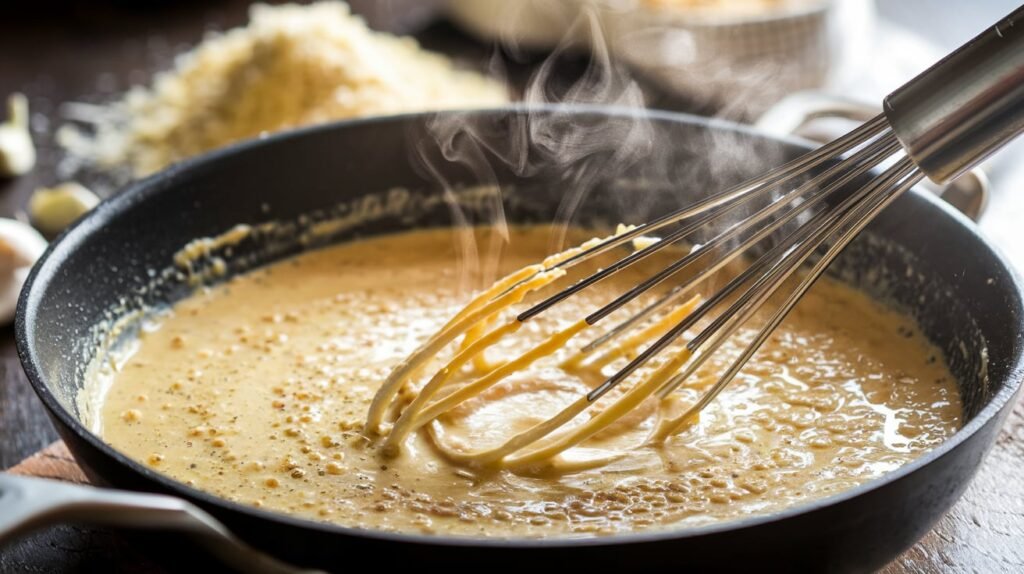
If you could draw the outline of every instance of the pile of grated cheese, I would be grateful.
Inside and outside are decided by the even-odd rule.
[[[103,168],[127,167],[135,176],[146,175],[180,159],[268,132],[337,119],[421,110],[494,105],[507,101],[506,89],[499,83],[474,72],[458,70],[447,57],[422,50],[415,40],[372,31],[341,2],[322,2],[309,5],[252,6],[249,25],[211,36],[189,52],[179,56],[173,69],[156,75],[150,87],[135,87],[121,100],[99,109],[89,118],[90,130],[65,125],[57,139],[72,156]]]

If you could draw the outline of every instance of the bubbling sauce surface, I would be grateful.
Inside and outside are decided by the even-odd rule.
[[[370,529],[493,537],[587,536],[698,525],[767,513],[850,488],[898,467],[949,437],[960,425],[961,405],[955,383],[938,350],[924,338],[912,320],[833,280],[821,279],[730,386],[690,425],[658,447],[638,447],[655,422],[648,404],[564,456],[562,463],[601,459],[602,452],[628,453],[605,464],[554,465],[522,472],[464,467],[447,460],[434,442],[438,437],[485,446],[543,419],[590,388],[627,359],[615,360],[591,378],[557,368],[565,353],[517,374],[435,422],[433,433],[422,430],[409,437],[397,458],[383,457],[361,430],[370,400],[391,369],[446,322],[471,297],[463,285],[485,286],[488,280],[540,260],[551,251],[552,227],[513,227],[502,257],[473,266],[460,266],[454,232],[442,229],[390,235],[313,251],[237,277],[178,303],[154,329],[147,329],[119,369],[98,373],[109,385],[97,423],[101,435],[120,451],[178,480],[230,500],[313,519]],[[645,270],[631,268],[559,305],[489,352],[488,361],[512,356],[555,329],[575,321],[640,279]],[[678,392],[682,401],[695,400],[752,335],[743,332]],[[492,231],[479,229],[480,246]],[[666,263],[650,260],[646,272]]]

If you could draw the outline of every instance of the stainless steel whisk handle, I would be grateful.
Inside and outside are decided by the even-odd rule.
[[[884,112],[893,130],[912,160],[934,182],[943,183],[956,178],[976,165],[1024,131],[1024,5],[889,95],[884,100]]]

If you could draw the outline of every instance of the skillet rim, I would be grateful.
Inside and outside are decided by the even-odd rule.
[[[776,512],[699,526],[581,538],[563,536],[548,538],[490,538],[393,532],[337,525],[247,506],[186,485],[153,470],[116,450],[67,411],[50,391],[39,368],[36,350],[29,333],[33,329],[42,291],[54,279],[72,249],[116,215],[173,185],[179,176],[259,146],[278,145],[316,133],[347,129],[351,126],[390,123],[407,124],[416,119],[448,115],[496,116],[532,112],[572,114],[604,114],[611,117],[638,118],[722,130],[809,150],[815,147],[805,139],[770,135],[748,125],[685,113],[615,106],[550,104],[540,105],[514,104],[498,107],[420,112],[352,119],[305,127],[243,141],[176,163],[155,174],[126,185],[119,193],[105,200],[53,240],[31,270],[20,293],[15,316],[15,337],[19,360],[32,387],[48,412],[80,439],[122,467],[159,486],[167,494],[256,520],[293,528],[306,528],[330,535],[372,539],[379,542],[448,547],[540,549],[563,549],[572,547],[619,546],[695,538],[768,525],[815,512],[874,491],[918,471],[961,445],[1001,413],[1024,384],[1024,350],[1019,346],[1002,389],[967,423],[942,443],[900,467],[855,487]],[[915,187],[910,192],[952,220],[988,250],[1006,276],[1019,306],[1024,310],[1024,279],[998,247],[992,244],[971,220],[938,197]],[[1018,342],[1024,334],[1024,314],[1018,320]]]

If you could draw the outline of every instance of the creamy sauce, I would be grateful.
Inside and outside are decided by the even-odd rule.
[[[479,275],[478,268],[504,274],[539,261],[550,251],[550,227],[511,228],[510,242],[498,265],[459,265],[453,232],[446,230],[409,232],[314,251],[230,280],[178,303],[156,329],[145,331],[132,355],[113,373],[98,423],[103,437],[121,451],[178,480],[238,502],[345,525],[387,530],[481,536],[584,536],[709,523],[773,511],[850,488],[902,465],[950,436],[960,426],[961,404],[954,382],[940,354],[909,320],[836,281],[821,279],[728,389],[692,423],[657,446],[643,446],[655,423],[656,402],[648,401],[598,435],[548,461],[520,468],[491,468],[464,464],[457,453],[492,446],[560,411],[624,364],[630,353],[612,354],[585,369],[571,363],[576,349],[593,338],[584,335],[408,435],[396,457],[382,456],[381,437],[362,432],[371,398],[394,367],[452,318],[472,296],[458,288],[467,278],[482,288],[496,278]],[[528,323],[452,375],[454,389],[572,324],[666,261],[653,260],[598,284]],[[673,396],[681,404],[692,403],[754,333],[744,331]],[[399,397],[399,407],[408,406],[419,387],[459,348],[445,349]]]

